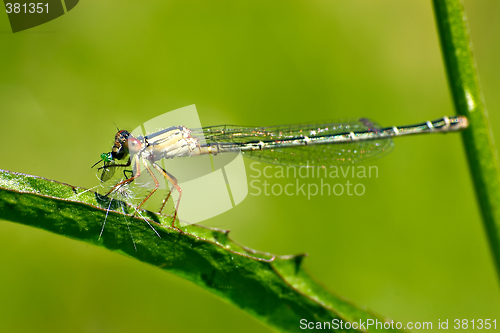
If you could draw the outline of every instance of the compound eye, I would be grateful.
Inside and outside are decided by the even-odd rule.
[[[134,154],[140,151],[142,144],[138,139],[129,137],[128,142],[128,148],[131,154]]]
[[[113,161],[113,157],[111,152],[107,153],[102,153],[100,157],[101,157],[101,159],[105,162],[109,162]]]

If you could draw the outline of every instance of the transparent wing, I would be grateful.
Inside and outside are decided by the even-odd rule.
[[[323,166],[327,167],[336,165],[360,163],[368,161],[376,158],[380,158],[392,150],[393,146],[392,140],[384,139],[383,142],[369,141],[358,142],[357,144],[352,143],[321,145],[280,148],[258,151],[252,151],[242,152],[244,156],[252,159],[271,164],[291,166]]]
[[[114,164],[114,162],[104,162],[104,166],[102,168],[102,172],[100,177],[100,181],[105,182],[112,178],[115,173],[116,169],[116,167],[109,167],[109,166]]]
[[[393,149],[393,141],[389,138],[361,141],[308,145],[303,145],[303,141],[307,138],[314,138],[327,139],[332,136],[354,132],[378,132],[382,127],[364,117],[359,119],[351,119],[339,120],[321,124],[260,127],[226,125],[209,127],[192,131],[192,136],[204,136],[207,144],[215,143],[235,150],[240,149],[246,157],[268,163],[274,164],[296,166],[325,166],[358,163],[381,157]],[[244,150],[248,146],[259,142],[268,143],[268,149],[256,150]],[[296,146],[290,146],[290,142],[296,142]],[[287,142],[287,147],[283,146]]]

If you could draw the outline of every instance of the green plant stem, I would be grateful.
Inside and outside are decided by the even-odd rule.
[[[300,321],[330,323],[334,320],[345,323],[392,322],[386,318],[356,306],[342,298],[330,293],[312,279],[303,269],[301,263],[304,256],[278,256],[249,249],[235,243],[228,236],[228,232],[191,225],[175,228],[170,227],[171,217],[144,211],[137,212],[134,207],[119,201],[100,196],[91,191],[38,177],[0,170],[0,218],[35,227],[121,253],[185,278],[238,306],[281,332],[302,332]],[[335,329],[330,331],[377,332],[375,326],[368,327],[362,329]],[[335,265],[335,258],[329,258],[325,264]]]
[[[493,143],[478,79],[470,41],[464,8],[461,0],[433,0],[434,10],[441,43],[442,52],[447,72],[449,85],[457,114],[468,116],[470,123],[469,128],[463,132],[462,136],[476,192],[476,196],[482,213],[483,221],[495,263],[499,280],[500,278],[500,186],[497,155]]]

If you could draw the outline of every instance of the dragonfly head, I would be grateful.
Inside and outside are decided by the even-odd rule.
[[[138,153],[141,149],[142,148],[142,144],[141,141],[131,135],[130,135],[128,140],[127,141],[127,149],[129,153],[133,155],[134,154]]]

